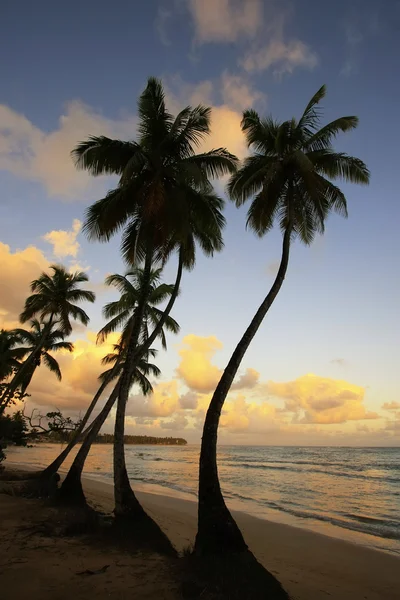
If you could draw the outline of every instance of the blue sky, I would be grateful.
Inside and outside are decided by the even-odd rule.
[[[214,109],[212,145],[224,146],[243,157],[245,150],[239,126],[241,111],[250,105],[281,120],[299,114],[313,93],[325,82],[329,90],[323,105],[326,120],[353,113],[360,117],[359,129],[338,139],[337,148],[362,158],[372,171],[369,188],[343,185],[349,203],[349,219],[329,218],[325,235],[308,248],[294,244],[287,280],[277,300],[245,358],[241,375],[248,369],[258,372],[257,380],[238,388],[230,397],[220,437],[226,443],[322,443],[397,444],[400,428],[398,307],[400,302],[398,221],[400,216],[396,175],[399,82],[398,77],[400,2],[340,1],[326,6],[313,0],[280,3],[267,0],[155,0],[135,3],[117,0],[112,4],[70,1],[61,11],[51,2],[8,4],[0,24],[0,48],[2,81],[0,101],[0,241],[2,245],[3,280],[0,284],[0,314],[6,326],[14,324],[27,290],[27,282],[51,261],[84,267],[99,297],[95,307],[89,307],[92,333],[102,327],[101,305],[114,296],[101,285],[106,273],[123,271],[116,238],[107,246],[87,242],[72,221],[83,221],[85,209],[114,183],[110,178],[95,180],[75,171],[68,155],[75,143],[93,133],[125,138],[134,137],[136,100],[150,74],[163,78],[169,105],[174,112],[187,103],[208,102]],[[161,387],[152,401],[137,409],[143,399],[134,397],[128,424],[132,431],[177,432],[196,442],[202,418],[213,386],[193,380],[193,372],[205,380],[207,364],[216,378],[270,286],[280,250],[279,230],[260,240],[245,228],[245,211],[226,204],[225,252],[211,260],[199,256],[196,270],[186,274],[174,314],[181,325],[181,334],[170,342],[170,351],[156,359],[163,372]],[[45,381],[59,394],[60,404],[72,410],[85,406],[94,387],[100,349],[92,349],[84,331],[75,333],[93,370],[93,381],[85,387],[64,356],[66,379],[63,389],[40,373],[30,401],[46,406]],[[193,411],[184,407],[183,395],[193,394]],[[193,354],[183,369],[181,351],[185,347]],[[166,281],[174,280],[174,264],[166,267]],[[207,351],[201,338],[219,339],[220,349],[211,341]],[[66,388],[76,399],[68,406]],[[190,346],[184,346],[184,336],[192,336]],[[52,243],[42,238],[53,230]]]

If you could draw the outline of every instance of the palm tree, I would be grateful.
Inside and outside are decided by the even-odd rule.
[[[209,552],[237,552],[247,548],[240,531],[225,504],[219,484],[216,457],[218,424],[224,402],[246,351],[283,284],[288,265],[291,241],[297,238],[306,245],[311,244],[316,233],[323,233],[326,218],[331,211],[347,216],[347,205],[345,195],[330,180],[340,178],[350,182],[368,184],[369,172],[362,160],[334,151],[333,141],[338,133],[354,129],[358,123],[357,117],[352,116],[339,118],[320,128],[320,112],[317,105],[325,95],[326,90],[324,85],[311,99],[299,121],[295,119],[279,123],[270,118],[261,119],[254,110],[246,111],[243,116],[242,128],[252,152],[238,172],[232,176],[228,186],[230,197],[240,206],[252,198],[247,217],[247,225],[261,237],[270,230],[277,220],[283,234],[282,257],[277,275],[273,284],[233,353],[216,388],[207,412],[203,432],[200,460],[198,533],[196,538],[195,549],[198,554]]]
[[[24,394],[30,383],[34,373],[39,366],[43,363],[50,371],[54,373],[60,382],[62,378],[61,371],[58,362],[50,353],[65,350],[69,352],[73,352],[73,344],[64,340],[65,334],[63,330],[57,329],[57,322],[53,322],[52,327],[55,327],[49,330],[45,338],[43,343],[41,343],[45,329],[47,329],[47,323],[40,322],[37,318],[30,321],[31,330],[19,329],[15,330],[21,343],[26,345],[19,349],[27,355],[31,355],[39,344],[41,346],[40,353],[36,354],[35,358],[28,369],[25,373],[20,385],[21,392]]]
[[[20,322],[24,323],[36,317],[44,324],[41,337],[32,351],[13,377],[8,389],[1,398],[2,404],[6,403],[25,378],[45,344],[55,321],[59,330],[66,336],[72,332],[71,319],[78,321],[85,325],[89,323],[89,318],[85,311],[75,303],[83,301],[94,302],[96,296],[93,292],[81,289],[78,284],[88,281],[87,275],[82,272],[69,273],[62,265],[51,265],[52,274],[42,273],[38,279],[32,281],[31,286],[32,293],[26,300],[24,309],[20,316]]]
[[[114,274],[107,277],[105,281],[107,285],[116,287],[121,293],[120,299],[106,304],[103,310],[104,317],[110,319],[98,334],[97,339],[99,343],[104,342],[109,334],[119,329],[123,328],[121,339],[121,344],[127,344],[132,327],[143,278],[143,269],[133,268],[124,275]],[[155,328],[164,313],[155,306],[164,301],[173,294],[173,285],[159,283],[161,275],[161,269],[151,271],[151,287],[148,299],[144,312],[145,313],[142,325],[142,338],[143,342],[149,338],[149,322]],[[118,375],[122,374],[120,366],[117,365],[99,378],[101,384],[72,438],[66,447],[48,467],[40,474],[45,477],[52,475],[58,470],[72,449],[79,440],[86,425],[98,401],[109,384],[115,377],[114,373],[118,371]],[[179,324],[169,316],[165,319],[165,327],[175,333],[179,333]],[[166,348],[166,336],[162,327],[159,333],[164,350]],[[95,435],[88,439],[90,443],[95,439]],[[136,371],[138,377],[141,371]]]
[[[26,353],[24,349],[20,347],[20,340],[15,330],[10,330],[0,329],[0,382],[6,380],[14,374],[21,365],[21,361],[24,357]]]
[[[82,487],[81,477],[84,465],[92,444],[99,432],[117,398],[119,387],[119,383],[117,383],[102,410],[94,421],[77,454],[59,491],[59,500],[62,502],[85,505],[86,502]],[[131,386],[137,383],[144,395],[148,395],[153,392],[153,388],[148,378],[148,374],[157,377],[160,375],[160,371],[156,365],[148,362],[148,357],[155,357],[157,352],[153,349],[149,349],[146,354],[141,356],[131,382]],[[99,380],[108,382],[119,378],[124,367],[124,363],[126,358],[126,351],[122,343],[114,345],[114,352],[107,355],[102,360],[103,364],[113,364],[112,368],[105,371],[99,376]]]
[[[143,261],[143,286],[136,310],[136,318],[131,332],[124,369],[121,377],[116,417],[114,451],[115,515],[120,516],[133,514],[138,504],[129,484],[124,457],[124,418],[132,374],[139,358],[138,349],[142,319],[150,285],[150,274],[153,265],[160,261],[164,263],[175,250],[179,249],[179,262],[174,292],[157,326],[140,351],[145,352],[153,342],[173,306],[178,291],[183,267],[191,268],[194,264],[196,242],[208,256],[221,249],[223,245],[221,231],[225,221],[221,213],[223,202],[214,192],[210,179],[235,172],[238,160],[223,148],[196,155],[195,149],[210,132],[210,108],[201,106],[184,108],[175,119],[166,109],[163,89],[160,81],[151,77],[138,102],[138,141],[125,142],[104,137],[92,137],[78,145],[73,153],[78,167],[86,169],[94,175],[105,174],[120,175],[119,186],[89,208],[84,228],[90,239],[106,241],[123,228],[121,251],[124,257],[130,264],[136,265]]]

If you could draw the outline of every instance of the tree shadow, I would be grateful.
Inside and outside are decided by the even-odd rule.
[[[289,596],[280,583],[270,572],[261,565],[250,551],[238,553],[231,553],[220,555],[199,556],[192,553],[188,554],[182,558],[182,567],[181,578],[182,584],[181,593],[184,600],[210,599],[217,600],[290,600]]]

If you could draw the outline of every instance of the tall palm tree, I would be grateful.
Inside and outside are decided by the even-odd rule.
[[[347,205],[345,195],[330,180],[338,179],[361,184],[369,184],[369,172],[365,164],[359,159],[334,151],[333,142],[337,134],[354,129],[358,123],[357,117],[352,116],[339,118],[320,128],[320,112],[317,105],[325,95],[326,89],[323,85],[309,102],[299,121],[295,119],[279,123],[270,118],[261,119],[254,110],[245,111],[241,127],[252,152],[238,172],[232,176],[228,186],[230,197],[240,206],[252,198],[248,212],[247,225],[261,237],[270,230],[277,220],[283,234],[282,255],[279,270],[271,288],[234,351],[215,390],[207,412],[203,431],[200,460],[198,530],[195,547],[197,553],[214,552],[234,552],[244,550],[246,545],[240,531],[225,504],[219,484],[216,453],[219,418],[227,395],[246,351],[283,284],[288,265],[291,242],[296,238],[307,245],[311,244],[316,233],[323,233],[326,218],[331,211],[347,216]]]
[[[121,344],[127,345],[132,328],[143,277],[143,269],[133,268],[124,275],[114,274],[107,277],[105,281],[107,285],[116,287],[121,293],[120,299],[106,304],[103,309],[104,317],[110,319],[103,328],[99,331],[97,339],[100,343],[104,341],[110,333],[122,328]],[[161,275],[161,269],[151,271],[151,288],[145,309],[141,335],[143,343],[149,336],[149,323],[155,328],[164,314],[156,306],[173,294],[173,285],[159,283]],[[98,401],[109,384],[115,377],[114,373],[118,371],[119,376],[122,370],[117,364],[105,374],[99,378],[101,384],[78,427],[67,446],[41,474],[45,477],[56,473],[72,449],[79,440]],[[179,333],[179,324],[169,316],[165,319],[165,327],[175,333]],[[159,333],[164,350],[166,348],[166,336],[162,327]],[[92,435],[88,441],[89,448],[96,435]],[[140,371],[136,371],[139,377]]]
[[[35,357],[29,368],[25,373],[20,385],[21,393],[25,393],[37,368],[43,363],[50,371],[54,373],[59,381],[61,382],[62,376],[58,361],[49,353],[64,350],[69,352],[73,352],[73,344],[64,340],[65,334],[63,330],[57,329],[57,322],[53,322],[52,327],[48,332],[42,344],[41,342],[44,331],[47,327],[47,323],[43,323],[37,319],[32,319],[30,323],[31,330],[19,329],[15,330],[21,343],[25,345],[20,349],[27,355],[31,355],[40,343],[41,347],[40,351]]]
[[[43,272],[38,279],[32,281],[31,286],[32,293],[26,300],[24,310],[19,317],[22,324],[37,316],[45,325],[42,331],[42,335],[35,347],[13,377],[8,389],[1,398],[2,403],[7,402],[24,379],[44,346],[47,338],[55,322],[57,322],[57,328],[66,335],[70,334],[72,330],[71,319],[78,321],[85,325],[89,323],[89,318],[85,311],[75,303],[83,301],[94,302],[96,296],[93,292],[79,288],[79,284],[88,281],[87,275],[82,272],[69,273],[63,266],[51,264],[50,268],[53,272],[51,275]]]
[[[119,387],[118,381],[102,410],[94,421],[77,454],[59,491],[59,501],[76,504],[86,504],[85,496],[83,492],[81,478],[84,465],[92,444],[99,432],[117,398]],[[155,349],[149,349],[139,360],[131,381],[131,386],[137,383],[144,395],[149,395],[154,391],[151,383],[148,378],[149,374],[157,378],[160,374],[160,371],[156,365],[148,362],[148,358],[157,356]],[[100,380],[108,382],[119,378],[124,367],[124,363],[126,359],[126,348],[125,350],[122,342],[114,346],[114,352],[107,355],[102,360],[103,364],[110,365],[112,363],[113,367],[103,372],[99,377]]]
[[[221,230],[225,222],[221,212],[223,201],[214,192],[210,179],[235,172],[238,160],[223,148],[196,155],[196,148],[210,132],[210,107],[185,107],[175,118],[166,110],[163,87],[160,81],[151,77],[138,102],[139,125],[137,141],[124,142],[103,137],[93,137],[77,146],[74,153],[78,167],[84,168],[93,174],[116,174],[120,176],[119,186],[89,208],[84,228],[90,239],[105,241],[123,228],[121,251],[124,257],[131,264],[143,263],[143,289],[138,302],[135,322],[131,332],[125,364],[119,387],[115,429],[114,457],[115,513],[117,517],[133,514],[138,504],[130,487],[124,456],[124,417],[132,374],[139,356],[137,348],[140,337],[140,329],[148,294],[152,266],[160,261],[165,262],[172,252],[179,249],[179,262],[174,292],[158,325],[142,348],[143,353],[149,348],[172,307],[179,289],[182,267],[191,268],[195,262],[195,242],[209,255],[223,247]]]

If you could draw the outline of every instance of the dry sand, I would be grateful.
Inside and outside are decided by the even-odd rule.
[[[130,555],[114,548],[89,543],[83,538],[48,537],[38,534],[35,520],[40,519],[41,504],[36,501],[0,495],[0,599],[7,600],[25,598],[32,600],[58,600],[91,598],[140,599],[154,598],[167,600],[181,598],[176,581],[167,560],[156,555],[140,554]],[[248,544],[259,561],[277,577],[294,600],[400,600],[400,559],[391,555],[294,527],[261,520],[243,513],[234,513]],[[139,491],[138,497],[148,512],[158,523],[179,551],[193,543],[196,530],[196,503],[188,501]],[[102,482],[86,479],[84,487],[90,504],[107,511],[113,508],[112,486]],[[88,570],[96,571],[109,564],[106,572],[93,575],[79,574]]]

